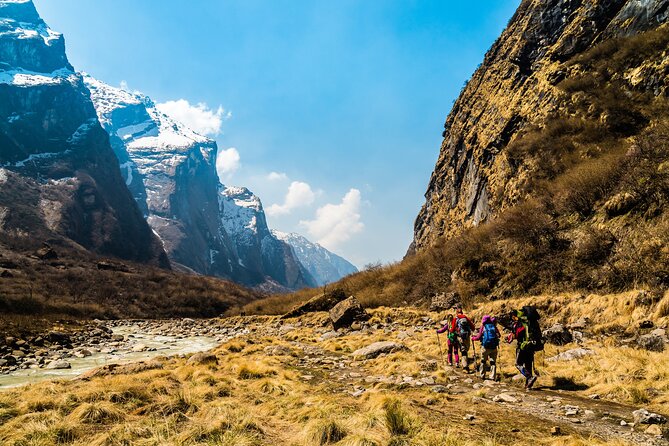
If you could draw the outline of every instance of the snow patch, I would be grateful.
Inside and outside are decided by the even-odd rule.
[[[6,183],[8,179],[7,170],[0,168],[0,185]]]
[[[0,72],[0,84],[6,84],[20,87],[45,86],[60,85],[67,82],[73,83],[78,80],[75,73],[66,68],[62,68],[51,73],[41,73],[24,70],[10,70]]]
[[[67,150],[63,152],[49,152],[37,154],[33,154],[24,160],[13,163],[10,162],[3,165],[5,167],[24,167],[28,163],[35,162],[39,160],[46,159],[54,157],[66,155],[70,153],[70,150]]]
[[[120,165],[121,170],[122,169],[126,169],[126,185],[128,186],[132,184],[133,179],[133,175],[132,171],[133,163],[129,161]]]

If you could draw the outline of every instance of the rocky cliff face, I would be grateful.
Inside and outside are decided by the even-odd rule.
[[[452,238],[466,228],[479,225],[536,193],[536,183],[556,173],[547,174],[540,155],[516,155],[509,149],[530,129],[547,127],[556,118],[582,117],[608,126],[608,132],[629,136],[643,119],[617,126],[608,123],[615,114],[624,114],[622,98],[617,106],[599,106],[591,98],[579,115],[572,105],[584,102],[583,94],[567,94],[561,84],[590,69],[587,65],[571,63],[581,54],[603,42],[657,28],[667,22],[669,15],[669,0],[524,0],[502,35],[489,51],[484,60],[460,95],[446,121],[441,151],[426,193],[426,202],[416,219],[414,249],[421,250],[431,245],[440,237]],[[625,82],[620,92],[649,92],[657,97],[666,95],[667,57],[655,56],[626,65],[624,73],[611,73],[601,86],[614,81]]]
[[[0,229],[5,239],[11,243],[28,246],[46,239],[64,241],[102,254],[168,266],[167,258],[159,242],[150,229],[125,185],[107,135],[98,121],[95,110],[81,76],[74,72],[66,57],[63,36],[49,29],[39,16],[32,2],[28,0],[0,0],[0,168]]]
[[[100,121],[108,132],[112,147],[119,161],[124,180],[150,225],[162,241],[171,259],[178,264],[199,273],[235,279],[241,278],[247,284],[250,273],[236,262],[227,233],[219,230],[220,222],[217,192],[218,178],[215,167],[217,147],[215,142],[196,133],[157,110],[156,105],[146,96],[112,87],[86,75],[85,82],[91,93]]]
[[[233,249],[240,264],[249,270],[258,272],[270,279],[268,290],[280,290],[280,288],[296,289],[316,286],[317,282],[298,259],[290,245],[274,236],[269,229],[260,199],[245,187],[221,187],[220,196],[220,204],[222,228],[230,237],[233,242]]]
[[[227,278],[251,286],[265,286],[269,290],[290,290],[316,285],[312,278],[295,257],[289,246],[273,237],[268,229],[260,200],[244,188],[223,188],[216,172],[217,145],[215,141],[198,134],[179,122],[160,112],[153,101],[144,95],[112,87],[87,75],[84,80],[89,89],[101,123],[109,133],[111,144],[118,158],[125,181],[152,228],[159,236],[173,262],[198,273]]]
[[[331,252],[317,243],[313,243],[304,237],[296,233],[286,233],[272,230],[272,234],[277,238],[285,242],[291,246],[298,259],[305,267],[316,281],[319,286],[334,282],[348,275],[358,272],[357,268],[345,259]]]

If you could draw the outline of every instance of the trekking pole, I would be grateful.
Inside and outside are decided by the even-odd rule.
[[[445,362],[444,355],[440,339],[439,334],[440,333],[436,332],[439,347],[442,363],[442,368],[445,368],[444,364]]]
[[[475,364],[475,368],[477,372],[479,368],[478,363],[478,359],[475,346],[476,342],[477,341],[472,341],[473,352],[474,354]]]

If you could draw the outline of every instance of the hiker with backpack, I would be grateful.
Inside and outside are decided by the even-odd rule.
[[[454,327],[454,317],[452,313],[447,316],[447,322],[442,328],[437,330],[437,334],[447,333],[448,357],[448,365],[451,366],[455,365],[457,368],[459,365],[459,345],[457,333],[456,329]],[[455,356],[455,364],[453,361],[453,356]]]
[[[539,324],[540,316],[536,309],[530,306],[526,306],[521,310],[515,310],[511,312],[511,318],[513,322],[512,331],[507,338],[507,343],[512,343],[514,339],[517,341],[516,356],[516,367],[525,378],[525,387],[528,391],[533,387],[538,377],[534,369],[534,360],[535,352],[544,349],[542,334]]]
[[[496,324],[496,320],[488,315],[483,316],[481,326],[477,334],[471,337],[472,341],[481,341],[481,363],[479,369],[479,375],[481,379],[485,379],[486,367],[489,361],[490,369],[490,379],[494,381],[496,380],[497,359],[499,343],[501,336]]]
[[[456,330],[459,338],[460,351],[465,363],[464,369],[469,372],[469,355],[468,355],[471,344],[471,335],[475,327],[472,321],[464,314],[461,306],[456,306],[456,317],[453,322],[453,329]]]

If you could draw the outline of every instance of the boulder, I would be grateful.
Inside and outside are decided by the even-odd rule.
[[[548,359],[549,362],[565,361],[569,361],[582,358],[588,356],[597,354],[593,350],[585,348],[577,348],[575,349],[568,350],[557,355],[549,358]]]
[[[564,345],[570,343],[573,339],[571,332],[565,327],[561,324],[556,324],[551,327],[543,331],[543,336],[546,342],[551,344],[558,345]]]
[[[66,345],[71,343],[71,339],[69,335],[65,333],[54,331],[48,333],[46,337],[47,340],[52,343],[56,343],[62,345]]]
[[[201,365],[214,364],[214,365],[218,364],[218,360],[215,354],[205,352],[201,352],[193,355],[188,359],[187,363],[191,365]]]
[[[45,367],[48,369],[69,369],[71,368],[71,364],[69,362],[62,360],[56,360],[51,362]]]
[[[112,271],[119,272],[131,272],[127,265],[119,262],[101,261],[96,264],[98,270]]]
[[[145,344],[141,344],[141,343],[136,345],[132,348],[132,352],[143,352],[147,350],[147,346]]]
[[[50,260],[57,259],[58,255],[54,249],[48,244],[44,243],[42,247],[35,252],[36,257],[41,260]]]
[[[340,289],[334,289],[334,290],[315,296],[306,302],[296,307],[281,317],[283,319],[295,317],[311,312],[328,311],[330,310],[340,302],[346,299],[346,293]]]
[[[633,412],[634,422],[636,424],[663,424],[667,423],[667,418],[663,416],[656,413],[652,413],[645,409],[640,409]]]
[[[400,351],[405,351],[410,350],[404,344],[388,341],[383,341],[374,343],[368,346],[357,350],[352,353],[353,357],[363,359],[372,359],[377,357],[382,354],[386,354],[395,352]]]
[[[336,304],[329,312],[329,316],[335,330],[346,327],[350,327],[353,322],[360,321],[366,321],[371,317],[364,309],[354,296],[352,296],[347,299]]]
[[[448,293],[444,293],[438,294],[433,297],[431,301],[430,308],[431,311],[446,311],[452,309],[456,304],[460,303],[460,298],[458,294],[453,292]]]
[[[501,393],[501,394],[494,396],[493,399],[494,402],[500,402],[513,404],[518,403],[519,399],[509,393]]]
[[[604,209],[609,217],[613,217],[625,214],[633,208],[637,204],[639,200],[637,196],[631,193],[627,192],[624,192],[617,194],[607,201],[604,205]]]
[[[657,329],[646,335],[639,336],[636,341],[638,346],[646,350],[660,352],[664,351],[665,347],[665,343],[667,343],[667,338],[665,330],[661,329]]]

